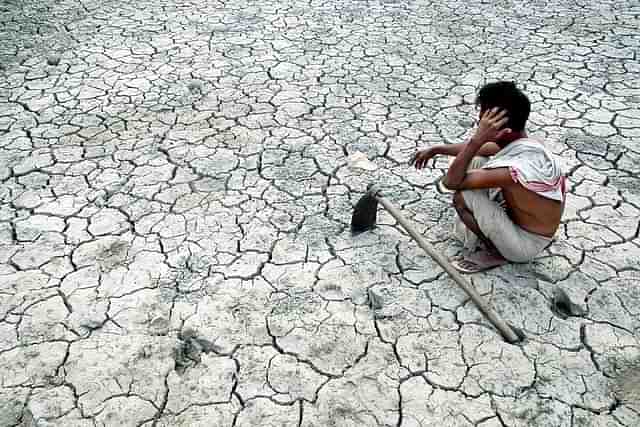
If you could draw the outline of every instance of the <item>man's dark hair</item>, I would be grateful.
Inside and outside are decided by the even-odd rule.
[[[515,83],[508,81],[499,81],[484,85],[478,92],[475,103],[483,112],[496,107],[507,111],[508,121],[505,127],[511,128],[514,131],[523,131],[529,115],[531,106],[529,100],[525,94],[516,87]]]

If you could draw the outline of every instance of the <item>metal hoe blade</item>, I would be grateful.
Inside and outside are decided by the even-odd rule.
[[[357,203],[354,209],[351,222],[351,230],[355,235],[371,229],[375,227],[377,218],[378,201],[374,193],[368,191]]]

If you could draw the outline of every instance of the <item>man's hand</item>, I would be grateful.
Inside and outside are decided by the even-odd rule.
[[[501,129],[508,121],[507,113],[506,110],[500,110],[496,107],[485,112],[482,116],[474,135],[471,140],[475,143],[481,146],[485,143],[491,141],[498,141],[513,131],[509,128]]]
[[[416,169],[422,169],[426,166],[428,161],[436,155],[436,154],[432,148],[426,148],[428,149],[419,150],[413,155],[409,161],[409,165],[414,165]]]

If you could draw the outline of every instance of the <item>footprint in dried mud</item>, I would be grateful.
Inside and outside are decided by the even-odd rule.
[[[116,241],[105,247],[97,254],[96,259],[101,269],[108,271],[112,270],[124,263],[126,260],[130,244],[126,241]]]
[[[375,311],[375,310],[379,310],[383,308],[384,304],[384,300],[382,296],[377,292],[371,289],[368,289],[367,294],[367,301],[370,308]]]
[[[149,334],[159,336],[166,336],[169,330],[170,324],[169,320],[163,316],[155,316],[149,323]]]
[[[614,384],[614,392],[617,399],[620,403],[629,407],[636,411],[640,412],[640,360],[635,361],[630,363],[626,369],[621,370]]]
[[[188,89],[191,94],[196,95],[202,94],[204,90],[203,89],[203,85],[201,81],[193,80],[188,83],[187,86]]]
[[[559,317],[563,319],[567,319],[569,317],[581,317],[585,315],[585,310],[578,305],[573,303],[565,291],[560,288],[554,288],[553,292],[551,308],[552,312]]]
[[[202,353],[206,353],[217,352],[219,349],[214,343],[204,338],[197,336],[197,332],[190,329],[188,329],[178,334],[179,344],[174,353],[175,365],[175,371],[179,374],[184,373],[188,368],[193,367],[200,363]]]
[[[55,66],[59,65],[60,61],[60,57],[57,55],[49,55],[51,56],[47,57],[47,64],[51,66]]]

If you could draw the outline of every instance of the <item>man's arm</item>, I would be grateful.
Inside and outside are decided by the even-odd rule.
[[[456,156],[467,146],[468,142],[463,143],[437,145],[431,148],[433,150],[433,154],[438,155]],[[494,142],[487,142],[481,146],[477,153],[480,156],[487,157],[495,155],[501,148]]]
[[[500,111],[497,108],[484,112],[474,135],[461,152],[458,154],[449,168],[442,184],[447,188],[453,190],[459,190],[467,174],[467,170],[470,162],[480,149],[488,141],[493,140],[497,141],[503,136],[512,131],[509,129],[501,129],[508,119],[505,111]],[[486,187],[476,187],[479,188],[488,188]]]
[[[508,168],[497,168],[493,169],[473,169],[468,171],[461,183],[453,190],[457,190],[482,189],[487,188],[506,188],[517,184],[513,179]]]
[[[426,167],[428,161],[437,155],[457,156],[468,144],[468,142],[463,143],[438,145],[437,145],[416,152],[411,158],[409,162],[410,165],[415,165],[416,169],[421,169]],[[477,155],[487,157],[495,155],[501,148],[494,142],[487,142],[478,150]]]
[[[483,141],[472,138],[467,144],[467,145],[455,158],[448,170],[442,182],[447,189],[454,190],[460,189],[459,187],[465,178],[469,164],[484,143]]]

